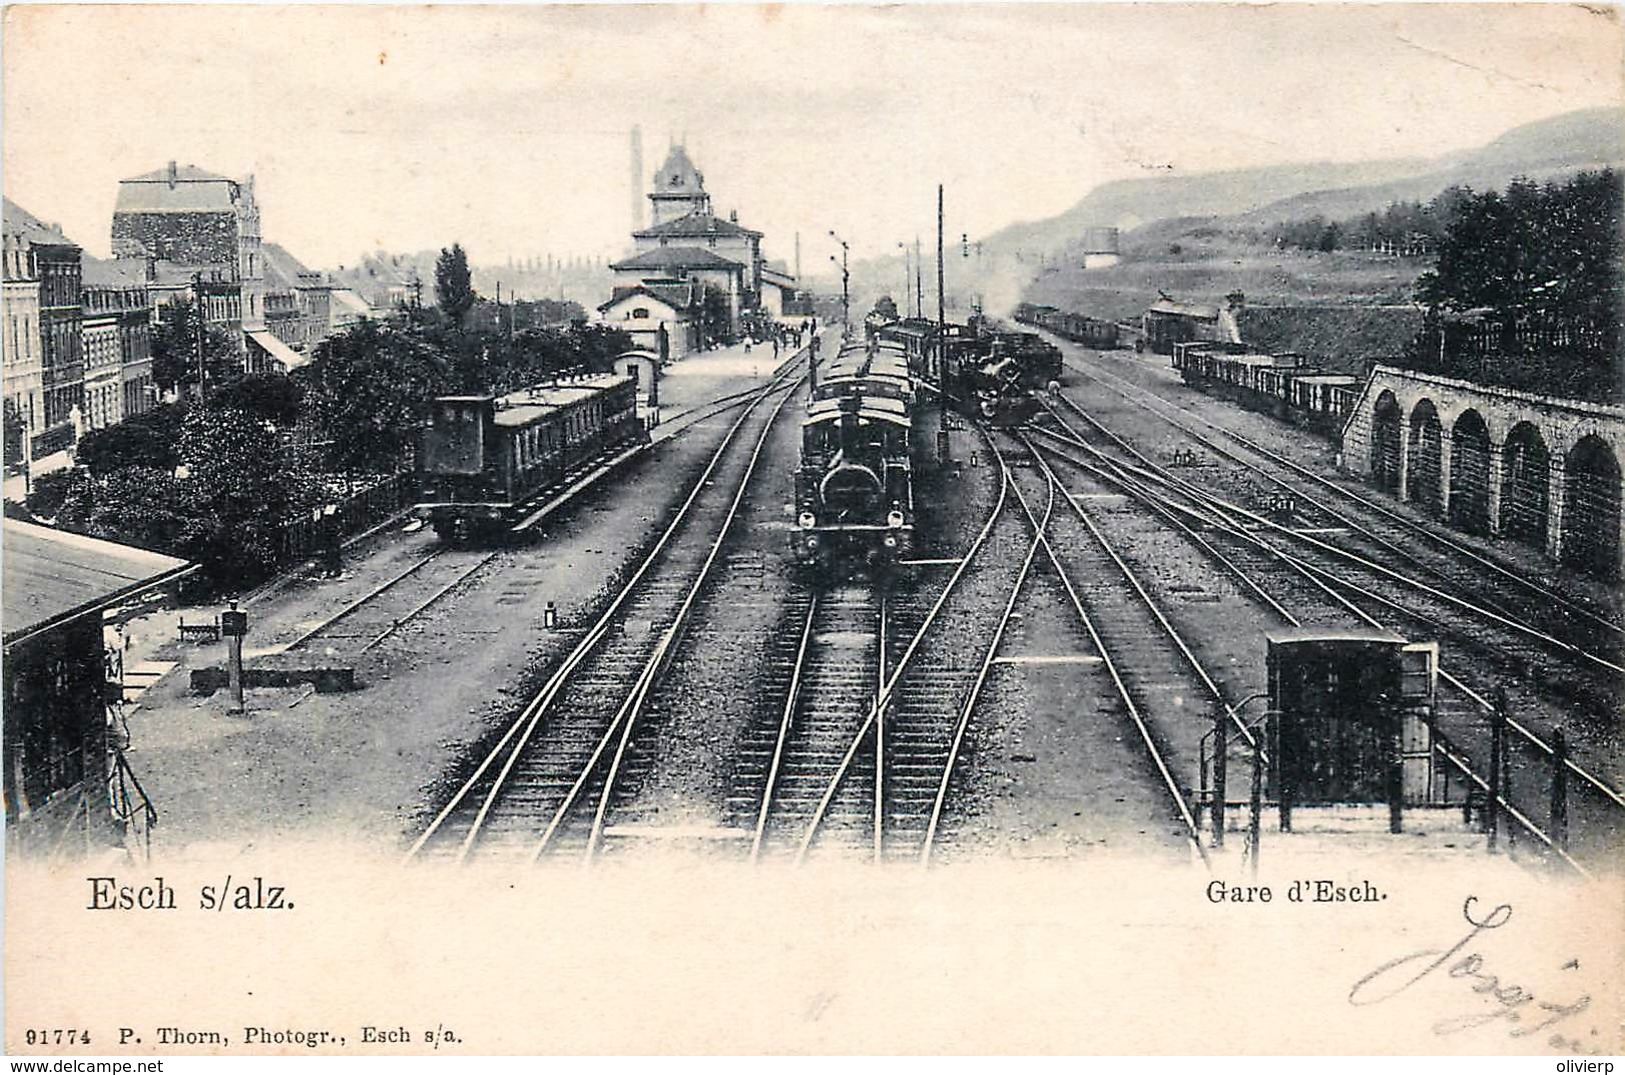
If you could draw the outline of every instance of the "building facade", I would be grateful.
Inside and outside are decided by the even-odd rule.
[[[227,333],[241,361],[246,360],[245,330],[265,329],[265,278],[259,215],[252,176],[241,182],[189,165],[182,167],[171,161],[165,169],[120,181],[111,234],[114,258],[147,258],[152,262],[153,308],[188,291],[203,291],[209,322]]]
[[[716,216],[702,176],[682,146],[673,146],[664,164],[655,173],[649,193],[652,224],[633,231],[633,254],[611,264],[614,290],[610,301],[597,308],[603,322],[632,332],[642,347],[652,349],[649,339],[657,326],[664,326],[673,358],[694,347],[737,339],[746,320],[761,313],[774,318],[784,313],[783,294],[794,294],[794,279],[786,271],[768,268],[762,250],[763,233],[741,225],[733,212],[726,219]],[[689,296],[685,301],[673,298],[680,290]]]
[[[101,428],[151,409],[157,401],[152,371],[151,322],[153,313],[144,272],[134,263],[85,258],[83,273],[83,298],[85,315],[86,385],[86,423],[91,428]],[[107,367],[115,366],[117,377],[108,377]],[[111,347],[104,340],[109,333],[115,341]]]
[[[598,308],[601,321],[610,327],[626,331],[639,349],[671,361],[682,357],[699,346],[699,313],[697,290],[691,282],[648,285],[640,284],[616,289],[611,299]],[[661,344],[663,334],[665,341],[664,353]]]
[[[7,464],[19,464],[32,449],[32,439],[43,429],[43,371],[39,333],[39,281],[32,273],[25,238],[12,228],[8,214],[4,235],[4,338],[0,345],[3,351],[4,399],[8,430],[15,426],[22,434],[14,441],[8,439],[5,448]]]
[[[38,418],[30,447],[34,458],[65,450],[74,443],[83,397],[84,366],[82,345],[81,250],[58,229],[39,220],[8,199],[4,203],[4,226],[8,253],[6,298],[19,300],[19,330],[26,330],[28,321],[34,320],[38,338],[39,399]],[[19,362],[13,384],[21,402],[31,390],[32,363],[18,333]],[[14,402],[20,415],[27,409],[19,402]]]
[[[262,243],[265,298],[265,327],[273,336],[291,349],[308,357],[332,329],[332,300],[333,284],[321,273],[310,270],[277,243]]]

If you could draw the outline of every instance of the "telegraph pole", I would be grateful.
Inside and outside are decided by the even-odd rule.
[[[840,262],[842,277],[842,299],[843,325],[850,325],[849,299],[848,244],[831,229],[828,234],[840,245],[842,252]],[[830,261],[834,263],[835,259],[832,254]]]
[[[196,321],[194,341],[198,375],[198,398],[201,403],[204,397],[205,373],[205,353],[206,311],[201,272],[193,274],[194,297],[196,310]]]
[[[919,318],[923,317],[923,263],[921,242],[917,234],[914,246],[915,264],[915,294],[914,317]]]
[[[937,284],[938,310],[937,327],[938,371],[940,394],[939,426],[937,435],[938,463],[945,463],[949,456],[948,410],[949,404],[950,379],[947,340],[946,334],[943,235],[944,219],[943,184],[938,185],[937,226]]]

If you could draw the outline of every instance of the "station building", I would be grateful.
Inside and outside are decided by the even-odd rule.
[[[651,206],[651,224],[634,229],[632,255],[611,264],[614,291],[609,301],[598,308],[601,322],[632,333],[640,348],[657,351],[653,341],[664,331],[670,360],[711,342],[704,339],[706,292],[720,295],[726,307],[725,335],[737,339],[746,318],[759,312],[775,318],[783,312],[785,296],[795,299],[795,279],[787,272],[769,265],[762,254],[763,233],[739,224],[736,212],[722,218],[715,213],[701,173],[681,145],[676,145],[654,175],[647,197]]]
[[[195,568],[185,561],[145,550],[8,519],[3,522],[4,559],[3,586],[4,643],[3,778],[8,851],[12,853],[52,853],[81,845],[91,852],[116,845],[140,803],[117,736],[110,728],[108,654],[104,642],[104,615],[171,590]]]

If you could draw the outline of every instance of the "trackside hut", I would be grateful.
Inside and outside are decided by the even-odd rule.
[[[67,832],[83,829],[88,840],[113,844],[119,834],[112,815],[108,778],[116,747],[107,737],[107,680],[103,634],[103,613],[169,589],[196,568],[185,561],[141,549],[7,519],[3,523],[4,706],[3,715],[4,803],[10,847],[48,850],[63,843]]]
[[[660,334],[663,327],[667,337],[666,361],[677,360],[699,346],[699,317],[697,288],[686,282],[648,283],[616,288],[611,299],[598,308],[601,322],[607,326],[625,331],[632,337],[637,350],[661,355]]]

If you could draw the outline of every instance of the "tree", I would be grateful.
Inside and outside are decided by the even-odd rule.
[[[189,411],[182,425],[180,452],[188,471],[182,499],[187,526],[177,539],[185,555],[200,562],[204,572],[217,584],[235,588],[262,578],[278,562],[280,526],[309,499],[301,484],[291,481],[277,435],[268,422],[235,408],[197,407]]]
[[[176,405],[166,405],[132,417],[104,429],[87,432],[79,441],[76,454],[76,463],[89,469],[94,476],[103,477],[122,469],[136,467],[172,472],[179,462],[178,445],[179,431],[184,409]]]
[[[300,383],[280,373],[251,373],[231,382],[211,393],[209,399],[210,406],[238,409],[280,426],[291,426],[297,422],[302,410],[304,388]]]
[[[178,299],[160,306],[158,324],[151,329],[154,383],[165,390],[179,390],[198,383],[198,351],[201,332],[205,375],[209,385],[222,385],[240,373],[240,363],[236,347],[225,333],[200,321],[200,307],[190,299]]]
[[[450,388],[452,377],[448,362],[422,339],[367,320],[321,343],[312,362],[294,374],[307,390],[306,405],[314,425],[327,442],[323,462],[335,471],[387,472],[397,470],[408,447],[413,445],[433,399]]]
[[[85,533],[126,544],[167,553],[181,549],[188,534],[199,526],[198,514],[190,508],[185,483],[178,481],[171,470],[132,466],[114,472],[97,482],[90,510],[82,525]]]
[[[872,313],[887,320],[896,320],[898,316],[898,309],[895,301],[891,295],[887,294],[881,296],[875,303]]]
[[[475,304],[477,296],[473,288],[466,254],[458,243],[448,250],[442,247],[435,269],[435,279],[437,302],[441,310],[452,323],[460,328]]]

